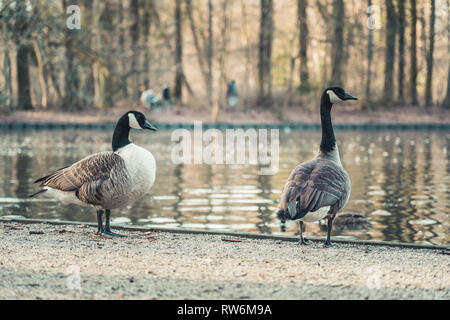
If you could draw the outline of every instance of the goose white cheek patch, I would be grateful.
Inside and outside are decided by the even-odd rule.
[[[138,129],[142,129],[137,120],[134,114],[133,113],[129,113],[128,115],[129,119],[129,125],[131,128]]]
[[[338,103],[344,101],[340,99],[334,92],[335,91],[329,90],[328,89],[327,93],[329,96],[331,102],[334,103]]]

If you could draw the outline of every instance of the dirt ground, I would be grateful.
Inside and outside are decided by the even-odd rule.
[[[448,251],[425,249],[396,248],[384,246],[337,244],[331,248],[323,248],[321,243],[316,242],[306,247],[300,247],[296,243],[278,240],[259,240],[217,235],[193,234],[181,234],[165,232],[136,232],[120,230],[127,238],[114,238],[94,235],[94,227],[83,225],[60,225],[7,223],[3,221],[0,225],[0,299],[446,299],[450,299],[450,257]]]
[[[169,109],[156,111],[151,111],[146,108],[131,106],[123,106],[110,109],[94,110],[86,110],[82,112],[71,113],[58,110],[36,111],[17,111],[11,114],[0,114],[0,122],[52,122],[75,123],[95,123],[116,122],[119,117],[128,110],[139,110],[143,112],[152,120],[156,122],[175,123],[191,123],[198,120],[205,122],[211,122],[211,112],[205,109],[199,108],[182,107],[175,111]],[[359,107],[347,105],[333,107],[332,115],[334,123],[450,123],[450,110],[445,110],[441,108],[406,107],[378,108],[372,111],[361,111]],[[283,119],[279,119],[274,111],[253,108],[230,110],[220,110],[217,122],[236,123],[274,123],[287,122],[310,123],[320,123],[318,108],[288,107],[284,113]]]

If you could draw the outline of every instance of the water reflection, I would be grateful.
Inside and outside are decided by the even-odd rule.
[[[450,132],[405,131],[343,131],[337,133],[343,163],[352,180],[352,194],[344,212],[357,212],[365,215],[371,220],[370,230],[350,230],[336,231],[334,235],[349,238],[447,244],[449,240],[450,186],[450,163],[449,154]],[[280,222],[274,217],[280,194],[289,173],[297,163],[311,159],[314,155],[320,140],[320,131],[296,131],[280,133],[280,171],[272,176],[257,175],[261,167],[246,165],[216,165],[172,164],[171,157],[170,132],[163,131],[155,134],[132,133],[133,139],[153,152],[157,161],[157,176],[155,184],[149,194],[129,207],[113,211],[113,222],[143,225],[159,225],[207,229],[231,230],[261,233],[280,233]],[[32,181],[49,171],[74,162],[89,154],[110,149],[111,131],[49,131],[1,132],[0,149],[0,215],[81,221],[95,221],[94,210],[70,205],[62,205],[50,199],[30,199],[26,196],[36,190]],[[307,223],[307,235],[324,235],[318,223]],[[298,232],[296,223],[286,223],[286,233],[293,234]]]

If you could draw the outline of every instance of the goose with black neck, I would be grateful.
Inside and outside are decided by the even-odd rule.
[[[97,212],[98,233],[113,236],[122,236],[119,234],[111,232],[110,223],[111,210],[124,207],[134,202],[143,196],[153,185],[156,175],[156,167],[155,160],[151,152],[133,143],[129,139],[130,128],[157,131],[156,127],[151,124],[141,112],[135,111],[128,111],[117,121],[112,140],[112,151],[103,152],[91,155],[71,165],[59,169],[35,181],[40,183],[41,190],[30,196],[42,194],[48,197],[55,198],[64,203],[71,203],[95,208]],[[105,226],[103,226],[103,216],[105,212]]]
[[[327,237],[324,247],[332,246],[331,239],[332,223],[336,215],[346,204],[350,195],[351,186],[350,179],[341,162],[331,119],[331,111],[333,104],[337,104],[347,100],[357,100],[357,98],[351,95],[340,87],[329,87],[322,93],[320,108],[322,135],[320,147],[314,159],[300,164],[293,169],[284,187],[280,201],[280,208],[277,213],[278,218],[283,221],[290,220],[296,220],[299,224],[299,245],[305,245],[309,243],[303,236],[304,222],[317,221],[326,218],[328,223]]]

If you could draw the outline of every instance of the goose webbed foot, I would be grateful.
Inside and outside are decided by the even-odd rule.
[[[108,209],[106,209],[105,222],[105,229],[104,234],[109,236],[116,237],[126,237],[128,236],[124,235],[112,232],[110,226],[110,219],[111,211]]]
[[[97,230],[97,231],[95,234],[95,235],[100,236],[119,237],[127,237],[126,235],[122,235],[122,234],[115,233],[110,230],[100,229],[102,230]]]
[[[300,246],[305,245],[311,245],[312,243],[312,242],[305,239],[301,239],[296,243]]]
[[[323,246],[325,248],[334,247],[335,245],[331,243],[332,242],[328,240],[326,241],[325,242]]]
[[[121,234],[112,232],[111,230],[105,230],[104,232],[104,236],[105,235],[113,237],[128,237],[125,235]]]

